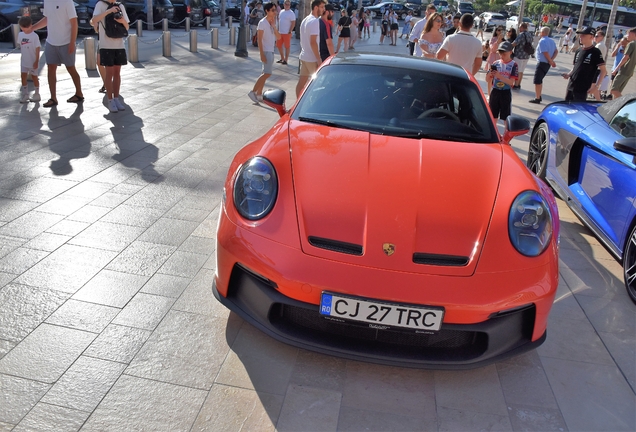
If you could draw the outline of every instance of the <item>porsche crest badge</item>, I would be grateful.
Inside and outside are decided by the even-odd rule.
[[[388,256],[390,256],[395,253],[395,245],[390,243],[384,243],[383,245],[383,249],[384,253]]]

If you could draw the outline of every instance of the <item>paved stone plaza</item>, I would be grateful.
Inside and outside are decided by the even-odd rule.
[[[58,106],[49,110],[41,106],[49,97],[45,68],[40,75],[42,103],[19,104],[19,53],[0,59],[0,430],[24,431],[324,431],[452,431],[479,430],[632,431],[636,429],[636,308],[624,290],[621,267],[560,200],[562,237],[561,242],[560,285],[550,319],[547,342],[537,350],[497,364],[469,371],[414,370],[368,364],[320,355],[276,342],[222,307],[212,296],[216,221],[226,172],[233,155],[241,146],[265,133],[279,117],[271,108],[252,104],[247,95],[260,71],[257,50],[249,46],[249,59],[236,58],[225,29],[220,30],[219,49],[210,49],[210,36],[199,28],[199,53],[190,53],[182,30],[173,31],[172,58],[161,57],[161,43],[140,44],[140,63],[122,68],[122,93],[126,111],[109,114],[98,91],[102,82],[93,71],[84,70],[82,49],[77,61],[86,101],[78,105],[64,102],[74,94],[70,77],[59,68]],[[545,103],[562,99],[566,82],[557,75],[568,70],[572,57],[561,53],[557,60],[558,68],[545,79],[543,106],[526,103],[534,96],[531,80],[535,64],[531,59],[521,91],[513,93],[513,112],[535,120]],[[288,66],[277,65],[266,86],[286,89],[290,107],[295,99],[298,41],[293,39],[293,59]],[[356,51],[406,52],[405,44],[378,46],[379,32],[358,43]],[[528,136],[512,142],[521,159],[526,158]],[[155,42],[161,32],[145,32],[142,41]],[[0,44],[0,56],[10,51],[10,44]],[[627,87],[636,92],[634,80]]]

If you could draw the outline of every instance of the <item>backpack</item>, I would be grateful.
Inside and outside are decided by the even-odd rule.
[[[526,54],[530,55],[534,54],[535,50],[532,44],[533,40],[533,37],[526,32],[526,33],[528,36],[526,36],[526,42],[523,46],[523,50]],[[530,36],[530,40],[528,40],[528,37],[529,36]]]
[[[101,22],[105,32],[106,36],[110,38],[123,38],[128,36],[128,32],[124,25],[116,21],[114,15],[116,14],[108,14]],[[123,7],[121,3],[117,2],[111,3],[104,0],[100,0],[108,5],[107,10],[117,6],[121,8]]]

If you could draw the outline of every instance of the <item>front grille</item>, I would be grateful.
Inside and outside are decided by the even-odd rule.
[[[413,262],[417,264],[422,264],[440,266],[466,266],[469,261],[469,257],[448,255],[435,254],[423,253],[413,253]]]
[[[475,358],[482,354],[487,348],[488,337],[486,333],[448,329],[442,329],[438,332],[433,334],[416,333],[409,329],[399,329],[383,330],[370,328],[365,324],[335,321],[325,318],[316,311],[299,307],[277,303],[272,306],[270,317],[270,322],[279,329],[290,335],[306,338],[310,336],[317,341],[329,342],[329,345],[350,349],[362,350],[370,354],[387,354],[426,360],[453,359],[464,359]]]
[[[362,256],[363,252],[363,247],[360,245],[324,238],[309,236],[308,240],[311,245],[319,248],[341,253],[353,255]]]

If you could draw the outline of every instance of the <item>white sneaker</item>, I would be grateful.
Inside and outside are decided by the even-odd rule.
[[[28,103],[29,101],[29,97],[28,93],[23,93],[21,99],[20,98],[20,103]]]
[[[259,102],[263,102],[263,96],[262,94],[260,95],[256,95],[257,101]]]
[[[41,97],[39,93],[35,93],[30,99],[31,102],[37,102],[41,101]]]
[[[111,113],[116,113],[118,112],[118,108],[116,104],[114,99],[109,101],[109,109]]]
[[[118,97],[117,97],[112,100],[114,101],[116,106],[119,111],[123,111],[126,109],[124,105],[121,102]]]
[[[255,92],[254,91],[250,91],[248,94],[248,96],[254,103],[258,103],[259,101]]]

